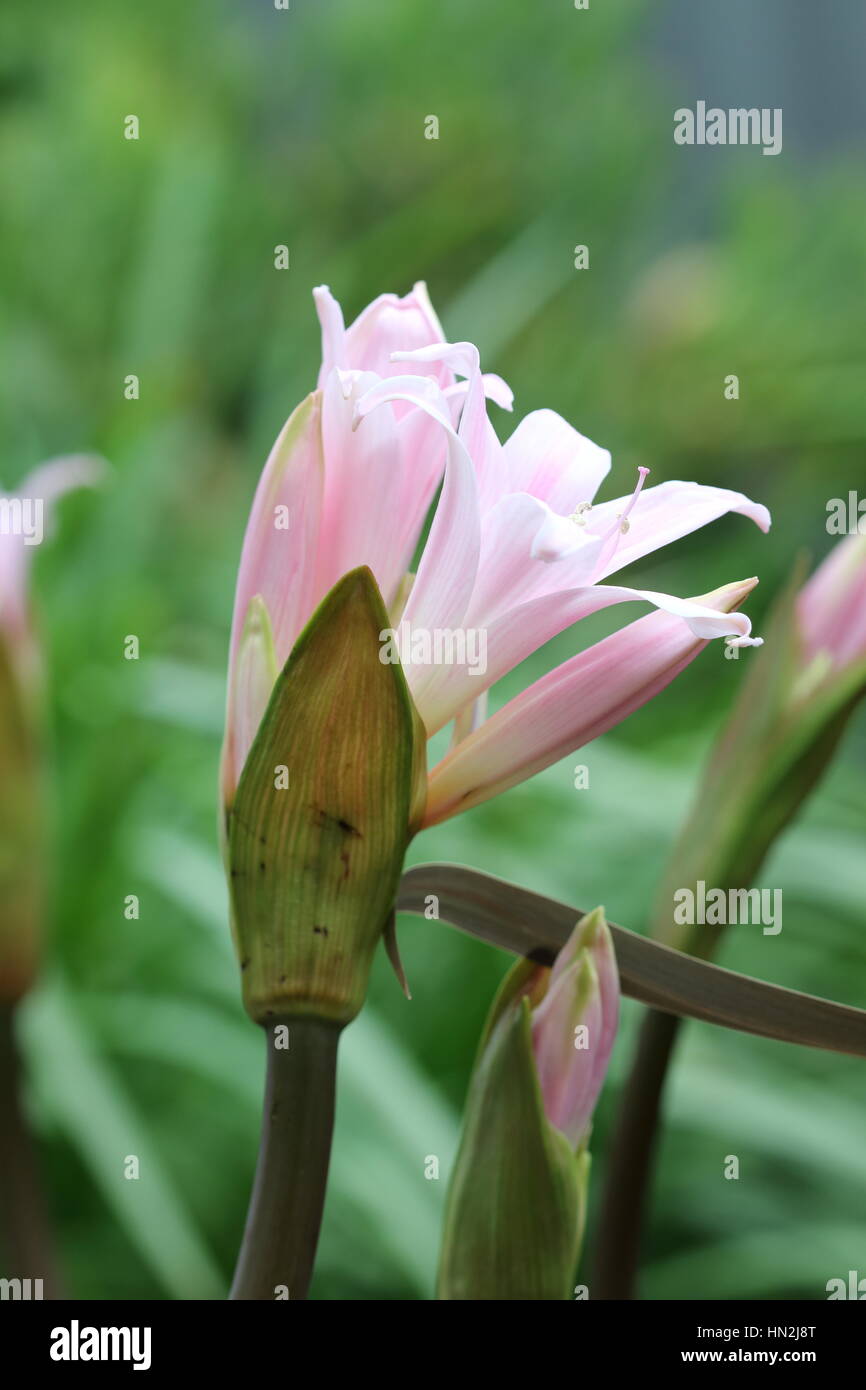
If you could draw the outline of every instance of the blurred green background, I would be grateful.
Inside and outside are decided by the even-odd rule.
[[[625,581],[690,596],[755,572],[763,581],[749,607],[756,625],[799,551],[826,552],[825,502],[866,484],[862,293],[866,260],[862,127],[809,142],[814,85],[793,59],[784,5],[744,11],[733,39],[727,9],[710,8],[682,51],[676,6],[503,0],[496,4],[295,0],[284,13],[267,0],[29,5],[13,0],[0,18],[0,147],[5,195],[0,233],[3,485],[51,454],[97,449],[112,463],[104,489],[66,501],[57,540],[36,559],[35,592],[48,655],[58,854],[50,966],[22,1021],[33,1105],[68,1283],[83,1299],[224,1297],[242,1227],[256,1150],[263,1070],[262,1040],[241,1011],[216,845],[216,776],[233,586],[247,509],[271,440],[318,372],[318,333],[309,290],[328,282],[351,318],[377,293],[425,278],[450,338],[470,337],[515,390],[517,416],[550,405],[615,454],[610,496],[631,490],[636,463],[650,464],[653,483],[680,476],[742,489],[773,509],[770,537],[736,516],[651,557]],[[677,1059],[641,1287],[646,1298],[823,1298],[826,1281],[865,1262],[863,1064],[691,1025]],[[334,1163],[314,1295],[326,1299],[429,1299],[445,1188],[476,1037],[507,958],[434,923],[405,919],[400,944],[415,999],[408,1005],[380,958],[368,1007],[344,1037]],[[706,750],[750,658],[727,662],[715,644],[660,698],[602,741],[499,800],[419,838],[411,856],[473,863],[640,930]],[[763,871],[761,884],[784,889],[784,931],[776,938],[742,927],[725,942],[723,963],[792,986],[866,1006],[864,718],[857,719],[823,787]],[[672,143],[673,108],[688,103],[775,106],[785,90],[785,149],[776,159],[752,149],[681,150]],[[639,1010],[628,1004],[593,1141],[597,1202],[609,1125]],[[603,630],[586,623],[512,676],[499,698]],[[724,39],[734,62],[711,82],[704,63]],[[820,70],[826,102],[845,84],[830,55]],[[736,74],[761,40],[768,58],[744,85]],[[590,790],[573,790],[574,763],[590,767]],[[741,1157],[740,1181],[722,1179],[727,1153]],[[858,6],[830,6],[854,35]],[[140,1181],[123,1180],[125,1155],[141,1158]],[[140,637],[141,660],[123,660],[125,635]],[[740,375],[740,400],[723,399],[724,376]],[[123,399],[126,374],[140,375],[140,400]],[[288,244],[292,268],[275,271],[273,249]],[[140,117],[140,140],[122,138],[127,114]],[[423,139],[426,115],[439,115],[440,140]],[[576,244],[589,245],[590,269],[573,269]],[[124,898],[140,895],[140,921],[124,918]],[[440,1157],[441,1180],[424,1179],[425,1156]]]

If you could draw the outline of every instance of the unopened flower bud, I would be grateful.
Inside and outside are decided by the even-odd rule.
[[[557,1300],[569,1297],[582,1237],[589,1168],[588,1141],[591,1117],[607,1068],[618,1016],[619,987],[613,945],[600,907],[580,921],[551,970],[522,960],[509,972],[491,1009],[470,1084],[461,1145],[449,1192],[439,1279],[439,1298],[451,1300]]]

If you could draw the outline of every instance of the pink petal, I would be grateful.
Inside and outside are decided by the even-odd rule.
[[[27,593],[27,579],[30,559],[42,538],[51,533],[55,503],[68,492],[82,486],[94,486],[104,478],[107,466],[101,458],[88,455],[70,455],[56,458],[40,465],[27,476],[9,500],[18,499],[30,505],[29,525],[37,524],[35,504],[40,503],[42,536],[29,539],[12,531],[0,533],[0,625],[13,637],[23,637],[29,630]]]
[[[601,1038],[603,1027],[602,1003],[595,968],[587,953],[583,954],[555,984],[551,983],[545,998],[535,1011],[532,1022],[533,1051],[547,1119],[577,1147],[589,1123],[603,1075],[598,1080],[593,1041]],[[587,1027],[589,1046],[586,1050],[575,1049],[575,1028],[580,1025]]]
[[[278,674],[269,615],[262,597],[257,594],[251,601],[243,623],[236,656],[231,668],[228,686],[225,737],[221,765],[221,782],[224,806],[230,806],[248,754],[267,706]]]
[[[439,421],[425,409],[411,408],[411,396],[408,402],[398,399],[398,407],[409,412],[401,414],[398,423],[398,432],[402,461],[402,473],[395,505],[396,549],[401,558],[397,563],[397,569],[404,573],[409,567],[435,491],[441,480],[445,461],[445,443]],[[487,374],[481,378],[487,397],[506,409],[511,409],[512,397],[505,383],[495,375]],[[453,420],[458,419],[468,390],[468,383],[462,380],[444,389],[441,394],[456,411]],[[391,382],[404,380],[418,385],[424,378],[390,378]],[[434,391],[434,399],[442,401]]]
[[[315,606],[316,553],[323,496],[322,405],[318,391],[307,397],[294,411],[274,444],[256,490],[244,539],[236,591],[230,655],[230,678],[250,604],[256,594],[262,597],[270,618],[278,670],[284,665],[297,636]],[[288,530],[277,524],[287,515]]]
[[[482,511],[493,504],[503,493],[507,484],[507,472],[504,464],[502,447],[487,415],[484,379],[480,369],[480,360],[477,348],[472,343],[463,342],[454,344],[439,343],[412,351],[394,354],[395,360],[410,361],[414,363],[442,362],[450,371],[467,378],[467,390],[459,425],[458,433],[474,464],[480,505]]]
[[[482,373],[481,378],[485,396],[501,408],[509,412],[513,410],[513,393],[511,389],[503,379],[494,373]],[[459,381],[444,389],[443,393],[449,400],[456,399],[464,400],[469,390],[469,381]]]
[[[397,502],[403,482],[403,458],[394,411],[382,409],[359,421],[356,417],[357,402],[371,387],[380,384],[374,374],[334,371],[326,379],[323,395],[322,433],[325,464],[325,481],[315,589],[318,602],[344,574],[361,565],[370,565],[385,600],[390,605],[402,577],[405,555],[399,526],[402,513]],[[421,478],[429,501],[429,477]],[[440,443],[438,461],[444,452]]]
[[[545,595],[515,606],[486,623],[478,621],[473,602],[464,624],[468,628],[480,627],[486,635],[486,668],[483,675],[455,665],[448,668],[429,696],[426,713],[428,733],[432,734],[462,709],[465,702],[476,699],[484,688],[488,688],[552,638],[581,619],[610,606],[625,602],[647,602],[684,621],[695,635],[706,640],[724,636],[737,645],[760,644],[760,639],[751,639],[751,623],[746,614],[721,612],[699,600],[686,600],[659,592],[611,585],[586,585]]]
[[[432,633],[437,629],[453,629],[461,624],[475,579],[480,543],[479,507],[475,474],[471,458],[449,421],[446,400],[435,397],[436,388],[428,381],[399,377],[371,388],[357,404],[357,417],[364,422],[385,403],[398,399],[427,412],[442,428],[447,449],[445,476],[440,498],[403,616],[409,626]],[[423,719],[428,692],[443,675],[441,668],[413,666],[406,675]]]
[[[583,917],[555,961],[544,998],[534,1011],[532,1026],[534,1051],[547,1118],[568,1137],[575,1149],[584,1140],[605,1077],[617,1029],[620,991],[614,948],[601,908]],[[580,1025],[587,1027],[587,1048],[575,1047],[575,1028]]]
[[[435,766],[430,778],[425,824],[431,825],[478,804],[528,778],[613,727],[662,690],[690,663],[706,643],[672,612],[656,612],[633,623],[561,665],[504,706]],[[701,607],[727,613],[743,601],[755,584],[754,580],[729,585],[697,601]]]
[[[477,699],[465,705],[455,718],[452,740],[453,747],[481,727],[487,716],[488,692],[484,691]]]
[[[481,551],[477,578],[466,622],[485,627],[497,617],[526,601],[531,596],[539,570],[548,579],[549,566],[536,559],[536,552],[554,545],[556,523],[568,528],[566,542],[573,547],[568,569],[558,570],[565,582],[557,588],[591,583],[602,544],[595,537],[586,542],[584,532],[569,521],[556,517],[546,503],[525,493],[515,493],[503,497],[483,515],[481,523]],[[582,544],[584,548],[578,558],[577,551]]]
[[[383,378],[393,375],[392,354],[420,348],[443,339],[443,330],[430,302],[424,282],[418,282],[410,294],[402,298],[392,294],[383,294],[367,306],[343,334],[338,356],[335,347],[334,364],[342,369],[374,373]],[[443,365],[430,373],[444,386],[452,382],[451,374]],[[335,329],[338,322],[332,308],[327,305],[327,313]],[[316,293],[323,299],[331,294],[323,288]],[[328,338],[336,342],[336,333],[332,331]]]
[[[828,652],[835,667],[841,669],[853,661],[866,659],[866,536],[855,533],[836,544],[802,589],[798,602],[798,615],[807,660],[812,660],[822,652]]]
[[[72,490],[85,486],[92,487],[104,480],[108,467],[102,458],[91,455],[71,455],[52,459],[36,467],[25,479],[18,490],[19,495],[42,499],[47,509],[53,507],[55,502]]]
[[[392,512],[394,557],[394,571],[403,577],[410,568],[429,510],[442,479],[446,458],[446,446],[440,423],[425,409],[411,408],[401,415],[397,423],[397,433],[401,462],[400,478],[395,487]]]
[[[695,484],[670,483],[643,489],[635,504],[631,496],[597,506],[582,515],[582,526],[548,511],[545,525],[533,528],[535,513],[527,503],[503,499],[504,515],[498,518],[493,510],[484,518],[478,598],[473,597],[471,609],[473,623],[486,623],[515,605],[597,581],[650,552],[731,510],[743,511],[763,527],[769,526],[769,515],[764,507],[750,502],[741,494]],[[630,507],[627,530],[623,535],[619,518]],[[496,533],[487,543],[487,528]]]
[[[595,578],[601,579],[732,511],[748,516],[765,532],[770,528],[770,515],[766,507],[750,500],[743,493],[689,482],[670,481],[644,489],[628,518],[628,530],[620,535],[616,521],[632,499],[625,497],[594,506],[587,519],[587,530],[595,535],[614,534],[610,555]]]
[[[348,365],[345,352],[345,327],[341,307],[327,286],[320,286],[313,290],[314,301],[320,322],[322,338],[322,364],[317,385],[321,388],[334,368],[342,368]]]
[[[532,412],[521,421],[503,447],[503,454],[510,477],[511,492],[526,492],[545,501],[553,511],[567,519],[582,501],[591,502],[611,466],[610,454],[579,433],[554,411],[543,409]]]

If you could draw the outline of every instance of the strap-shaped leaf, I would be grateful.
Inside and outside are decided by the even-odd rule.
[[[623,993],[666,1013],[690,1017],[752,1034],[856,1056],[866,1056],[866,1011],[756,980],[694,958],[611,923]],[[438,917],[470,934],[542,964],[550,965],[584,912],[474,869],[454,864],[426,864],[408,870],[402,877],[397,902],[397,910],[423,914],[432,894],[438,901]]]

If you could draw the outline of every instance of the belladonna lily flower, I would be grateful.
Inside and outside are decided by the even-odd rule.
[[[490,1011],[470,1084],[462,1139],[449,1190],[439,1278],[439,1297],[446,1299],[561,1299],[569,1297],[582,1234],[589,1168],[588,1144],[591,1118],[607,1069],[617,1025],[619,1002],[619,983],[612,940],[601,908],[581,919],[550,970],[521,960],[508,974]]]
[[[294,412],[274,445],[256,494],[242,552],[231,642],[228,713],[222,777],[224,804],[229,806],[275,681],[312,612],[340,578],[359,566],[370,568],[394,626],[380,635],[403,661],[411,694],[429,737],[453,720],[453,748],[431,772],[424,825],[496,795],[605,731],[657,693],[715,636],[739,645],[755,644],[748,618],[737,610],[756,581],[742,581],[689,600],[605,582],[628,564],[734,510],[768,529],[768,512],[739,492],[680,481],[646,487],[643,468],[632,494],[596,504],[594,498],[610,467],[610,456],[550,410],[532,412],[502,445],[487,416],[486,397],[509,409],[512,395],[498,377],[481,374],[477,350],[470,343],[447,345],[422,285],[404,299],[383,295],[348,328],[327,288],[314,292],[323,330],[323,364],[318,387]],[[565,628],[609,605],[643,601],[658,610],[565,663],[485,720],[485,693],[501,677]],[[455,638],[483,634],[486,661],[470,660]],[[447,660],[415,660],[418,635],[440,653],[451,643]],[[410,569],[439,483],[439,501],[414,575]]]
[[[797,600],[797,624],[805,663],[804,682],[809,687],[828,679],[839,679],[866,662],[866,534],[853,534],[837,544],[804,586]]]
[[[45,822],[41,747],[40,652],[30,613],[28,575],[30,558],[48,529],[55,501],[71,488],[96,481],[100,464],[86,456],[52,460],[33,471],[14,494],[0,494],[0,1005],[12,1005],[30,987],[38,965],[45,876],[44,827]]]
[[[631,496],[595,505],[594,496],[610,465],[609,456],[550,411],[529,415],[503,447],[487,418],[487,398],[509,409],[512,395],[499,377],[482,375],[476,348],[446,343],[422,285],[404,299],[383,295],[348,328],[327,289],[314,292],[322,326],[323,362],[317,388],[297,407],[276,441],[255,495],[240,563],[230,648],[227,719],[221,770],[223,843],[245,1008],[268,1034],[268,1091],[258,1174],[232,1297],[271,1299],[278,1283],[303,1298],[318,1234],[332,1121],[337,1036],[363,1005],[372,957],[382,936],[397,966],[393,911],[405,851],[414,830],[495,794],[615,724],[663,687],[714,636],[750,643],[750,621],[738,612],[752,580],[691,600],[603,583],[626,564],[734,509],[767,527],[767,511],[736,492],[677,482],[644,489],[644,469]],[[484,723],[484,694],[494,682],[563,629],[610,604],[645,601],[658,610],[554,671]],[[453,749],[426,780],[426,741],[452,722]],[[567,1196],[574,1218],[564,1237],[572,1250],[579,1190],[572,1185]],[[483,633],[485,660],[465,638]]]

